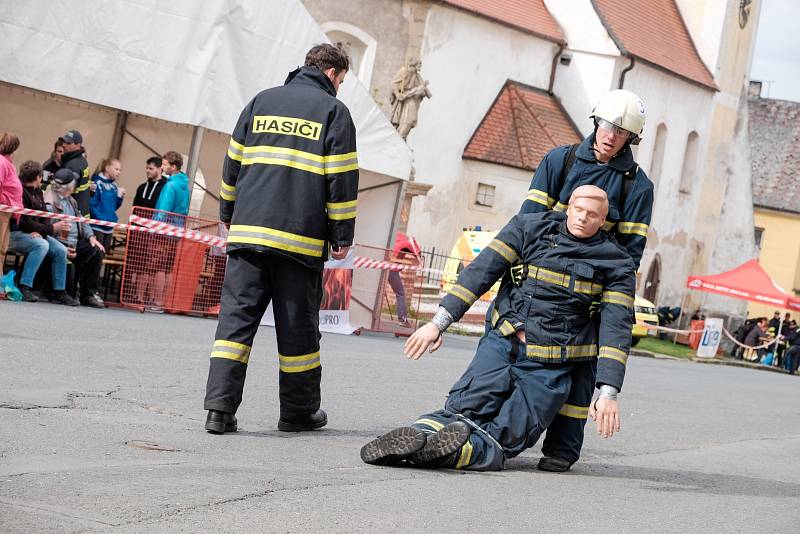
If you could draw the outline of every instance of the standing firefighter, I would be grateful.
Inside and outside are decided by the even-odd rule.
[[[320,360],[319,308],[322,295],[322,270],[329,251],[332,258],[343,259],[352,245],[356,214],[358,175],[355,128],[347,107],[335,97],[349,67],[349,58],[340,46],[324,44],[313,47],[306,56],[305,66],[290,73],[284,85],[260,92],[244,109],[233,132],[224,165],[221,195],[221,220],[230,225],[227,243],[228,259],[221,300],[221,310],[211,357],[205,404],[208,415],[205,429],[214,434],[237,431],[236,411],[241,402],[248,360],[256,331],[269,302],[273,303],[280,363],[280,417],[277,428],[282,431],[303,431],[324,427],[328,418],[320,406],[321,365]]]
[[[589,116],[594,121],[594,131],[579,144],[560,146],[547,153],[537,168],[519,213],[536,213],[550,210],[565,211],[571,194],[581,185],[594,185],[604,190],[608,197],[608,214],[603,229],[612,235],[628,252],[638,270],[645,247],[653,207],[654,185],[634,160],[631,146],[639,143],[646,117],[642,100],[630,91],[620,89],[611,91],[602,97]],[[582,444],[585,418],[559,413],[547,430],[542,449],[545,456],[538,466],[542,470],[559,472],[567,470],[579,457]],[[519,266],[514,271],[520,273]]]
[[[645,110],[641,99],[634,93],[620,89],[611,91],[600,100],[590,116],[594,121],[594,132],[577,145],[560,146],[547,153],[537,168],[520,213],[534,213],[550,210],[565,211],[571,194],[578,186],[591,184],[607,192],[609,203],[608,217],[603,229],[615,236],[618,242],[626,248],[638,269],[645,246],[653,205],[653,183],[634,161],[631,146],[639,143],[645,120]]]

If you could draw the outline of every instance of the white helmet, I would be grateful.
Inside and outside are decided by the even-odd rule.
[[[621,89],[611,91],[601,98],[590,115],[595,121],[602,120],[606,121],[633,134],[631,138],[631,144],[638,144],[642,133],[646,117],[643,102],[635,93]]]

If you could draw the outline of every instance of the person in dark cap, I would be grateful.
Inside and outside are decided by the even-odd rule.
[[[97,283],[105,251],[102,245],[95,236],[90,225],[86,223],[72,222],[68,230],[62,231],[57,237],[67,248],[67,256],[78,269],[80,292],[80,305],[98,308],[105,308],[104,303],[97,293]],[[66,168],[61,168],[54,174],[51,186],[45,194],[44,199],[50,212],[75,216],[79,215],[77,202],[73,196],[75,186],[80,177],[76,172]]]
[[[59,139],[63,141],[64,153],[61,158],[61,168],[68,169],[78,174],[78,177],[73,194],[78,206],[78,213],[85,217],[89,217],[90,211],[89,205],[90,199],[90,179],[88,165],[85,155],[85,150],[83,146],[83,138],[80,132],[76,130],[69,130]]]

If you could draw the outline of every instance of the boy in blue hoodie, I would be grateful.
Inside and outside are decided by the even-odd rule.
[[[121,165],[118,159],[110,158],[101,162],[91,180],[90,188],[92,192],[89,205],[91,217],[95,219],[118,223],[117,209],[121,206],[125,193],[125,189],[118,186],[116,182],[121,174]],[[112,244],[113,227],[92,225],[92,230],[107,252]]]

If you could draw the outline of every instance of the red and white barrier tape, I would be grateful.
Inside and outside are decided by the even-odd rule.
[[[153,234],[183,238],[221,248],[225,248],[227,239],[195,230],[189,230],[164,222],[131,214],[129,218],[131,224],[110,222],[90,218],[60,214],[26,208],[21,208],[0,204],[0,212],[5,212],[17,215],[33,216],[79,223],[84,223],[113,228],[146,232]],[[356,256],[354,260],[354,268],[387,270],[394,271],[416,271],[421,272],[444,273],[440,270],[426,268],[420,265],[409,265],[377,260]]]
[[[777,344],[780,338],[776,337],[776,338],[764,344],[757,346],[750,346],[742,343],[735,339],[733,335],[723,327],[723,333],[735,344],[743,348],[757,350],[771,346],[769,345]]]
[[[701,333],[705,330],[686,330],[676,329],[655,325],[649,323],[641,322],[637,322],[636,325],[644,327],[651,329],[659,330],[670,333],[683,334]]]

